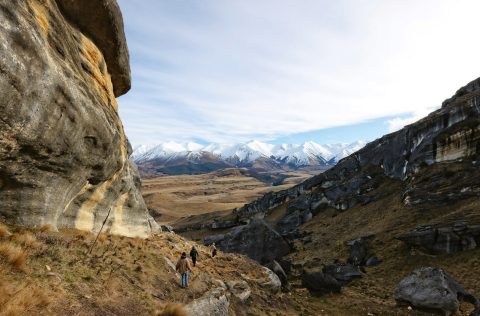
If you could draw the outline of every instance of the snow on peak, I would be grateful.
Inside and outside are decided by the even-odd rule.
[[[139,145],[135,148],[132,156],[135,161],[139,162],[157,158],[165,158],[182,156],[189,157],[198,156],[205,152],[209,153],[226,160],[231,160],[241,162],[253,162],[261,157],[277,159],[297,166],[313,164],[321,162],[326,163],[335,162],[349,155],[365,146],[366,142],[362,141],[358,141],[350,144],[346,143],[342,144],[330,144],[322,145],[312,141],[308,141],[302,144],[285,144],[275,145],[255,140],[244,143],[226,144],[211,143],[205,146],[192,142],[182,143],[172,142],[168,142],[152,146]]]

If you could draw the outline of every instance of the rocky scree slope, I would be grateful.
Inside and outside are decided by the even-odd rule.
[[[115,0],[76,1],[72,0],[43,0],[12,1],[0,0],[0,13],[0,105],[0,216],[8,222],[35,227],[50,225],[57,228],[68,227],[98,231],[103,221],[108,217],[105,229],[111,233],[132,236],[146,236],[157,227],[149,215],[139,190],[140,180],[135,166],[129,159],[132,150],[126,137],[118,113],[116,97],[127,92],[130,87],[129,57],[123,29],[122,15]]]

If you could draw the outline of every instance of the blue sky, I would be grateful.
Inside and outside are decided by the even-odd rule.
[[[461,86],[478,77],[480,64],[476,22],[480,2],[475,0],[401,0],[228,0],[118,0],[123,13],[132,69],[132,91],[119,98],[120,112],[127,134],[133,145],[158,143],[167,141],[238,142],[254,139],[276,143],[299,143],[310,140],[322,143],[350,142],[358,139],[372,140],[418,119],[435,109]]]

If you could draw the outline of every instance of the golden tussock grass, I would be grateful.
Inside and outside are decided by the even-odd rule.
[[[43,309],[51,303],[51,300],[44,290],[36,286],[24,286],[22,289],[15,291],[10,290],[5,287],[0,288],[0,294],[2,294],[2,298],[0,301],[0,316],[6,315],[10,316],[23,315],[34,315],[34,309]]]
[[[44,225],[40,228],[41,233],[42,232],[53,232],[55,231],[52,225],[48,224]]]
[[[24,250],[21,248],[12,244],[6,243],[2,243],[0,246],[0,256],[9,264],[15,269],[21,271],[25,271],[26,267],[26,262],[27,256]]]
[[[11,236],[11,234],[6,226],[0,225],[0,239],[5,239]]]
[[[20,244],[25,247],[34,249],[39,247],[40,245],[40,243],[39,243],[34,235],[28,232],[26,232],[22,234],[14,234],[13,239]]]
[[[157,312],[157,316],[188,316],[187,312],[185,310],[182,305],[178,304],[174,304],[170,303],[165,306],[163,310],[158,313]]]

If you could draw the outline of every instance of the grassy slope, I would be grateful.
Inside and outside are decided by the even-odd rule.
[[[91,254],[87,254],[95,238],[92,234],[73,230],[64,230],[60,232],[19,230],[11,235],[4,229],[0,229],[0,315],[153,315],[169,302],[187,303],[201,296],[208,290],[215,287],[213,280],[242,280],[241,273],[255,279],[264,277],[259,265],[251,260],[240,255],[220,253],[215,259],[211,259],[206,248],[198,245],[200,252],[199,262],[191,275],[190,286],[187,290],[179,288],[177,277],[167,263],[165,257],[175,264],[182,251],[188,251],[194,243],[187,241],[175,234],[163,233],[146,240],[136,239],[114,236],[101,235]],[[267,289],[259,286],[256,282],[248,281],[252,289],[252,296],[246,303],[242,303],[232,296],[230,300],[230,314],[235,315],[274,315],[286,313],[291,314],[296,306],[288,296],[271,294]]]

